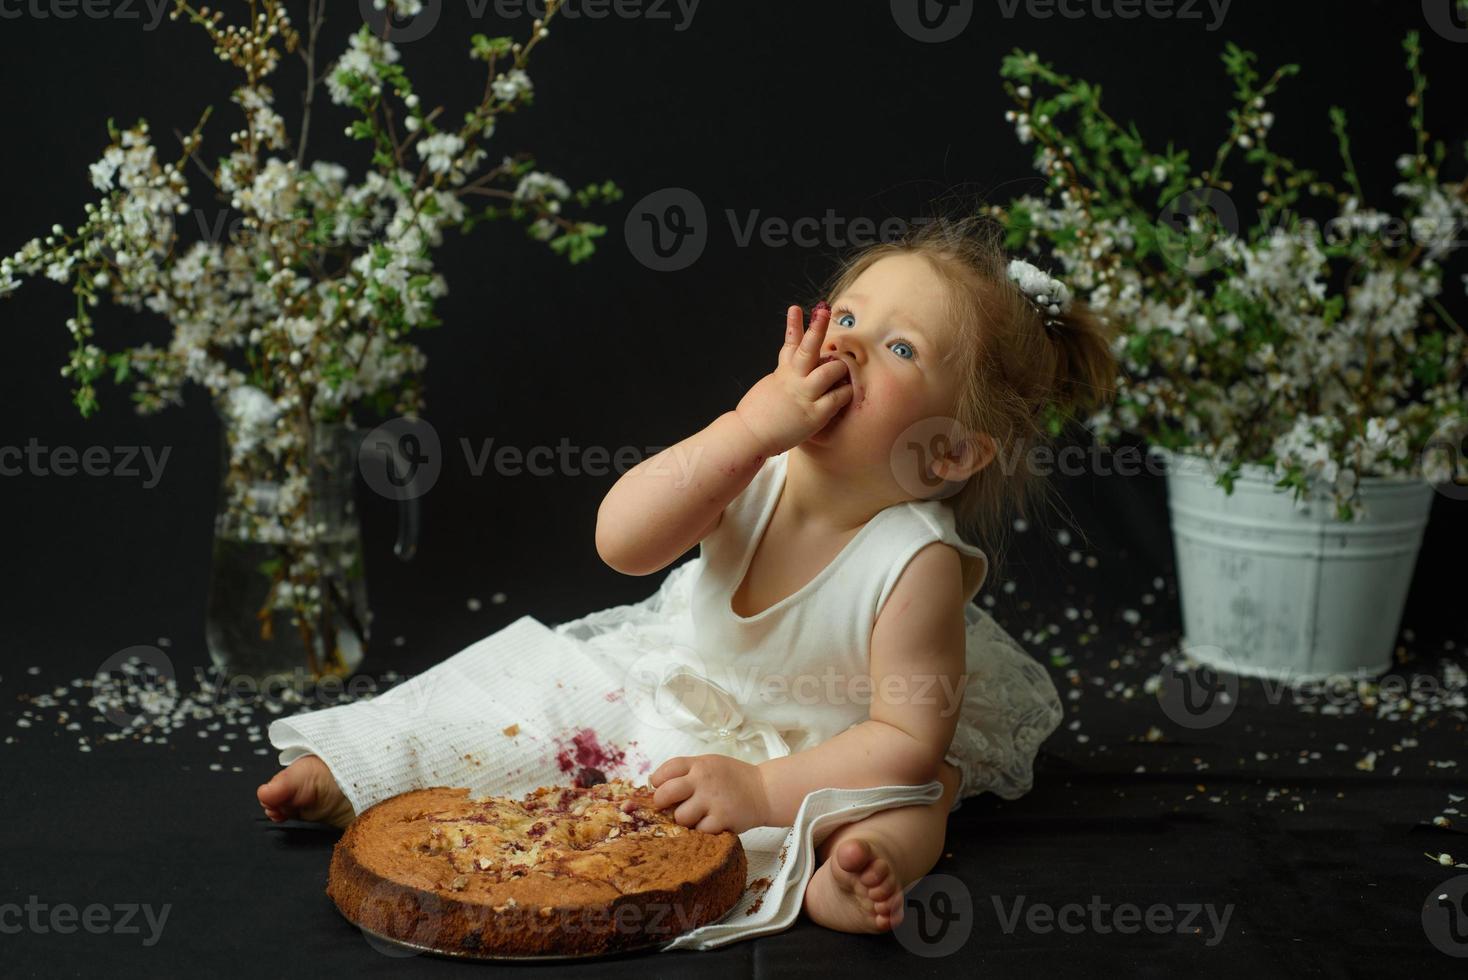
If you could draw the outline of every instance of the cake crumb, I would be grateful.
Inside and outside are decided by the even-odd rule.
[[[502,733],[508,737],[515,737],[519,732],[519,727],[517,722],[508,726],[502,730]]]

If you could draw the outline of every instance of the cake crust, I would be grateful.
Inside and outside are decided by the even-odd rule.
[[[326,893],[349,921],[378,935],[424,949],[475,957],[589,956],[660,944],[724,916],[738,901],[746,887],[747,859],[737,834],[708,834],[678,825],[669,810],[652,806],[652,790],[618,779],[592,786],[541,787],[519,800],[489,796],[471,797],[467,788],[436,787],[403,793],[368,808],[348,828],[333,850]]]

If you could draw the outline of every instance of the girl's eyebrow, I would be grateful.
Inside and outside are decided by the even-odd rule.
[[[910,317],[900,311],[893,314],[893,319],[898,320],[910,331],[918,334],[927,345],[935,349],[937,348],[928,332]],[[867,299],[863,294],[847,293],[842,298],[864,303]]]

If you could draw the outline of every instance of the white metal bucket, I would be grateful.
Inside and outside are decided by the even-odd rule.
[[[1410,582],[1435,492],[1426,481],[1373,477],[1359,480],[1367,514],[1359,524],[1335,520],[1333,504],[1321,489],[1298,510],[1290,490],[1275,489],[1276,478],[1266,466],[1245,465],[1230,494],[1215,483],[1218,470],[1205,457],[1153,449],[1165,464],[1184,630],[1183,650],[1196,661],[1235,674],[1302,682],[1334,675],[1375,676],[1389,669]]]

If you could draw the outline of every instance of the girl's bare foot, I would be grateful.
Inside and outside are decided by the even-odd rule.
[[[850,837],[840,841],[813,875],[804,893],[804,911],[818,924],[843,932],[873,933],[887,931],[895,927],[902,919],[904,895],[892,863],[886,853],[884,839],[875,837]]]
[[[355,813],[325,763],[318,756],[306,755],[296,760],[257,789],[257,797],[267,817],[276,822],[292,818],[326,823],[343,829],[355,818]]]

